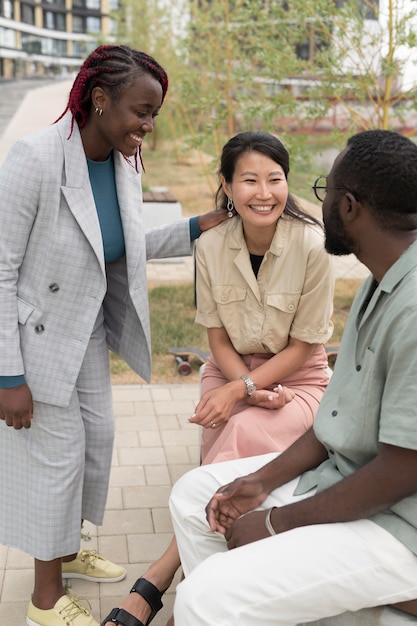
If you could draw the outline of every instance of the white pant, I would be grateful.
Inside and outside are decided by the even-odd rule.
[[[218,487],[228,483],[237,477],[254,471],[274,458],[276,453],[204,466],[187,473],[174,486],[170,501],[171,514],[186,579],[178,586],[174,611],[175,621],[178,626],[259,626],[264,625],[289,626],[367,607],[388,604],[417,597],[417,557],[390,534],[369,520],[308,526],[295,529],[228,552],[223,535],[210,531],[205,517],[205,506]],[[280,506],[311,496],[314,492],[298,496],[292,496],[297,481],[295,480],[272,492],[261,508]]]

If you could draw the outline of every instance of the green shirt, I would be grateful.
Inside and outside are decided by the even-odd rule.
[[[379,286],[371,275],[362,285],[352,305],[332,378],[319,407],[314,426],[316,436],[328,450],[329,458],[315,470],[305,473],[298,483],[296,493],[303,493],[315,486],[321,491],[356,471],[375,457],[381,442],[417,451],[417,242],[414,242],[384,276]],[[399,502],[391,508],[372,516],[373,521],[384,528],[417,555],[417,493]]]

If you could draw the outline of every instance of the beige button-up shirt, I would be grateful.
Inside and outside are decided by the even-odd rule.
[[[196,257],[197,263],[197,305],[196,322],[210,328],[224,327],[236,351],[242,355],[254,353],[278,353],[287,346],[290,336],[308,343],[324,343],[330,338],[333,328],[331,320],[334,282],[331,257],[324,249],[323,233],[319,227],[283,215],[278,221],[276,231],[269,250],[265,255],[256,278],[252,269],[250,258],[243,234],[242,222],[238,217],[224,222],[217,227],[203,233],[197,243]]]

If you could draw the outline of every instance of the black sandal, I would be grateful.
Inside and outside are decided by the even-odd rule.
[[[161,599],[162,596],[165,591],[161,592],[151,583],[144,578],[139,578],[130,591],[130,593],[135,592],[144,598],[151,608],[152,609],[150,617],[145,624],[123,609],[114,607],[106,619],[102,622],[101,626],[105,626],[108,622],[118,624],[121,626],[148,626],[155,616],[163,606]]]
[[[109,622],[117,624],[121,626],[146,626],[140,620],[136,618],[131,614],[123,609],[119,608],[113,608],[109,615],[105,619],[100,626],[105,626]]]

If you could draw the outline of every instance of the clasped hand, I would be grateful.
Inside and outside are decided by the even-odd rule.
[[[241,519],[250,518],[248,514],[262,504],[268,495],[265,490],[260,480],[254,474],[250,474],[236,479],[232,482],[219,488],[213,496],[206,507],[206,516],[211,530],[226,535],[231,528],[241,516],[245,517]],[[265,518],[265,511],[262,516]]]
[[[279,409],[291,401],[292,401],[295,396],[295,392],[287,387],[283,387],[282,385],[279,385],[271,391],[264,389],[258,390],[253,394],[247,397],[246,402],[251,405],[269,409]]]
[[[205,428],[211,428],[213,424],[217,427],[227,422],[235,405],[241,398],[233,392],[232,384],[229,383],[220,387],[207,392],[202,396],[195,410],[194,414],[189,420],[189,422],[198,424]],[[295,392],[288,388],[280,385],[272,391],[264,389],[258,390],[253,394],[245,398],[245,401],[252,406],[258,406],[262,408],[273,409],[280,409],[294,398]]]

